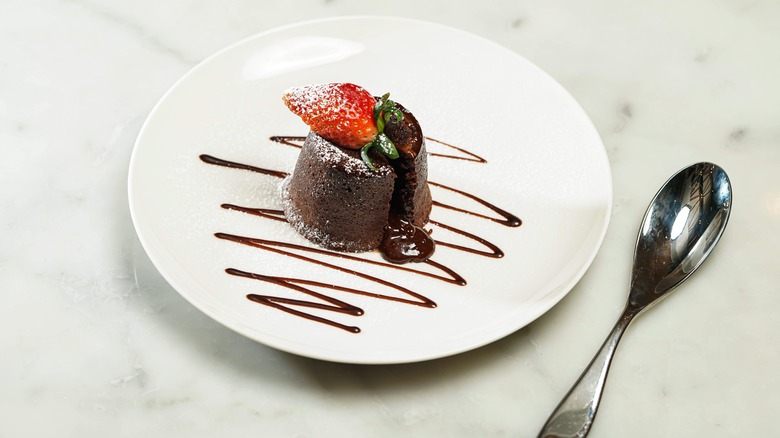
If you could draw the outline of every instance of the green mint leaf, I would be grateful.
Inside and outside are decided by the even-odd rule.
[[[381,114],[386,108],[387,101],[389,97],[389,93],[385,93],[376,103],[374,107],[374,118],[378,120],[380,118]]]
[[[376,118],[376,123],[378,132],[381,133],[384,131],[384,128],[386,124],[386,117],[381,117],[381,115]]]
[[[392,107],[394,108],[387,109],[385,113],[384,118],[386,123],[398,123],[404,119],[402,112],[398,108]]]
[[[372,171],[376,171],[377,169],[368,155],[368,150],[369,152],[370,148],[374,146],[374,142],[370,142],[361,148],[361,152],[360,153],[363,160],[366,164]]]
[[[395,159],[399,157],[399,154],[397,149],[393,143],[384,133],[378,135],[371,144],[379,150],[384,155],[391,159]]]
[[[374,115],[377,127],[379,133],[382,133],[387,123],[400,123],[404,118],[403,113],[395,106],[395,102],[389,99],[390,93],[385,93],[376,103],[374,107]]]

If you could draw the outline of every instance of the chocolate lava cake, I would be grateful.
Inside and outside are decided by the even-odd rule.
[[[427,156],[424,138],[419,123],[409,111],[395,103],[403,116],[402,120],[395,120],[384,127],[384,132],[398,150],[398,159],[389,159],[375,149],[369,149],[368,154],[375,170],[371,169],[361,157],[360,150],[341,147],[311,131],[305,140],[293,173],[282,183],[283,210],[288,221],[298,232],[309,240],[325,248],[349,252],[369,251],[378,247],[382,241],[391,211],[415,226],[420,227],[427,223],[432,205],[431,193],[427,183]]]

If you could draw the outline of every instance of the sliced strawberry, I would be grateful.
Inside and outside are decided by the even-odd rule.
[[[283,96],[283,101],[292,112],[299,116],[316,133],[326,139],[342,147],[353,149],[359,149],[372,142],[380,131],[377,126],[374,110],[377,101],[368,91],[359,86],[348,83],[331,83],[296,87],[287,90]]]

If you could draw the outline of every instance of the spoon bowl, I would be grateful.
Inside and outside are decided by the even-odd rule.
[[[670,178],[652,200],[645,215],[637,238],[628,305],[640,311],[668,293],[691,275],[708,256],[723,233],[730,213],[731,197],[731,185],[727,175],[719,166],[709,163],[699,163],[682,170]]]
[[[661,188],[651,202],[642,221],[636,243],[629,296],[623,313],[599,351],[580,377],[549,418],[539,434],[539,438],[582,438],[588,434],[595,418],[611,361],[619,341],[633,318],[667,295],[690,276],[710,254],[725,230],[731,210],[732,190],[730,181],[724,170],[715,164],[702,162],[690,166],[673,175]]]

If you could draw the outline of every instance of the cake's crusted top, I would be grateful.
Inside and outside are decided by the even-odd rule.
[[[332,167],[343,169],[345,173],[352,175],[367,177],[383,176],[393,173],[392,167],[386,163],[378,166],[373,170],[367,167],[357,151],[347,150],[340,148],[316,133],[313,132],[309,134],[307,141],[312,142],[313,148],[318,157],[325,163]]]

